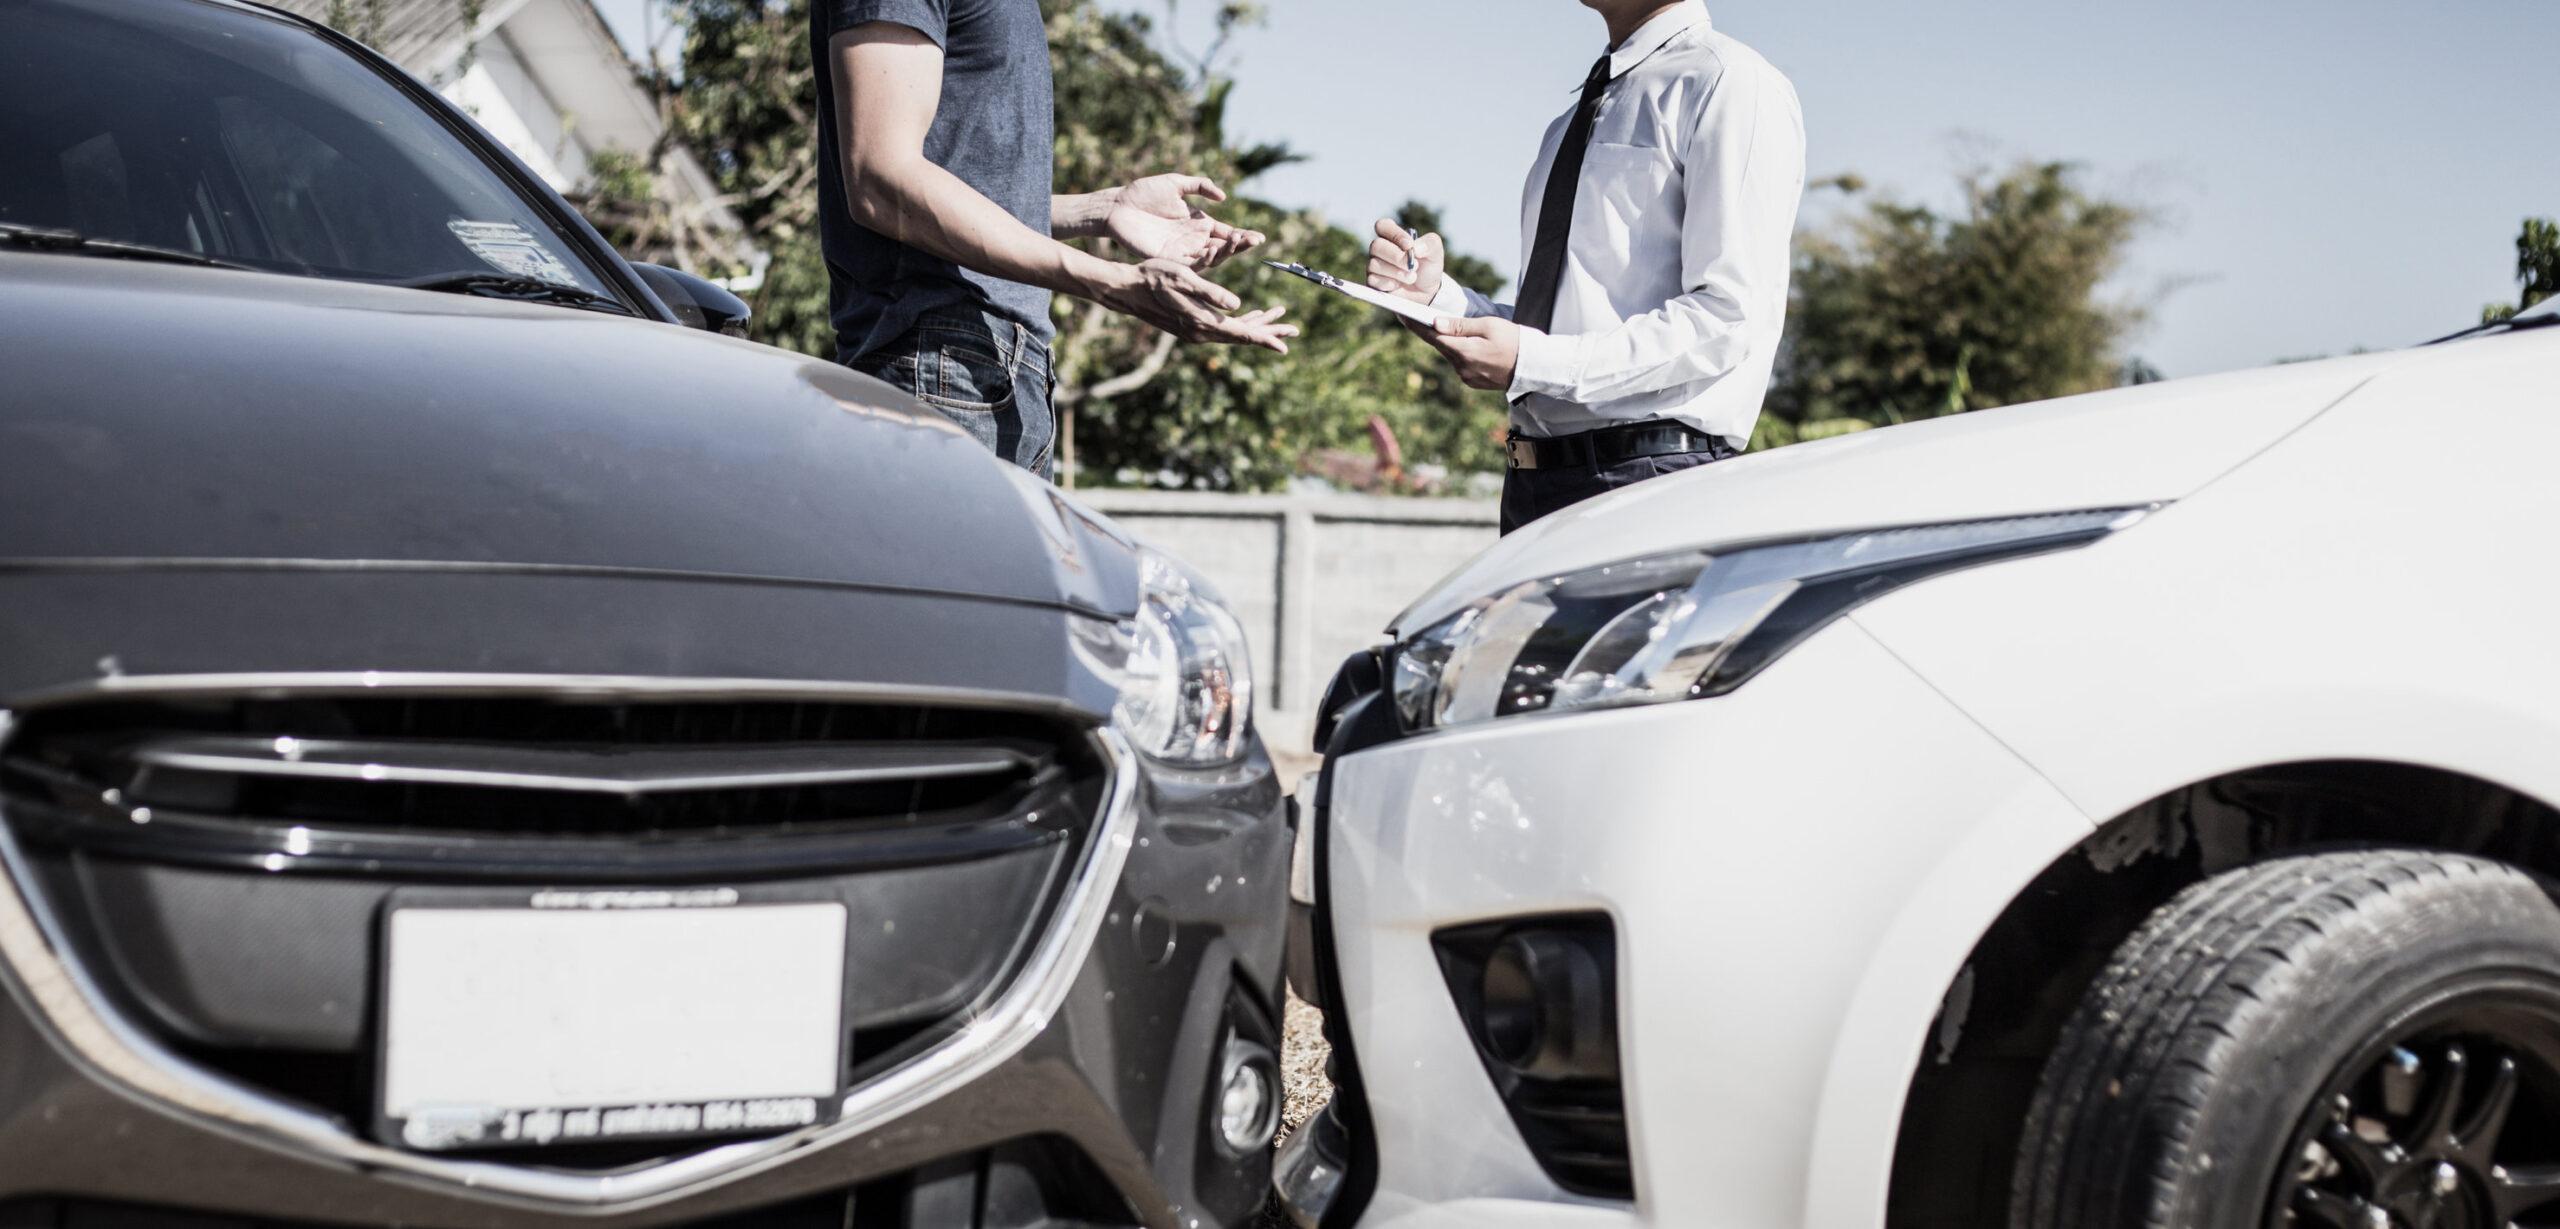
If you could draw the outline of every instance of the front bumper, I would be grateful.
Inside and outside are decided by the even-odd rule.
[[[1266,764],[1255,761],[1225,783],[1153,779],[1124,757],[1109,816],[1053,926],[1003,995],[940,1049],[848,1094],[842,1121],[791,1135],[707,1148],[678,1160],[602,1175],[422,1156],[364,1140],[359,1132],[192,1065],[117,1012],[45,914],[42,896],[0,889],[0,945],[9,993],[0,1018],[0,1224],[36,1223],[47,1206],[140,1205],[301,1222],[467,1226],[676,1225],[791,1206],[894,1204],[917,1199],[918,1176],[1003,1161],[1049,1187],[1011,1227],[1136,1209],[1138,1224],[1167,1225],[1209,1209],[1220,1223],[1242,1223],[1263,1187],[1263,1159],[1219,1156],[1205,1133],[1219,1045],[1238,999],[1268,1013],[1279,979],[1278,899],[1287,846]],[[1019,1161],[1005,1145],[1040,1140],[1039,1157]],[[921,1209],[881,1224],[943,1224]]]
[[[1328,765],[1323,923],[1347,1038],[1369,1137],[1352,1148],[1366,1205],[1335,1208],[1326,1225],[1862,1225],[1881,1222],[1901,1099],[1943,996],[1973,941],[2017,884],[2090,827],[2041,777],[1963,716],[1849,619],[1815,636],[1739,691],[1713,700],[1592,714],[1516,719],[1361,749]],[[1444,928],[1507,918],[1588,911],[1607,913],[1618,933],[1618,1018],[1635,1199],[1620,1203],[1567,1194],[1522,1141],[1455,1006],[1431,937]]]
[[[10,842],[0,913],[0,1224],[243,1229],[266,1225],[561,1226],[759,1225],[1003,1226],[1247,1224],[1267,1185],[1267,1155],[1228,1156],[1211,1141],[1215,1078],[1229,1031],[1277,1033],[1288,837],[1277,782],[1260,752],[1219,770],[1171,770],[1111,748],[1108,799],[1051,914],[998,992],[923,1056],[849,1089],[846,1122],[767,1139],[677,1146],[628,1166],[547,1164],[539,1154],[433,1159],[370,1141],[364,1126],[206,1064],[107,980],[134,980],[61,923],[59,881],[28,876],[28,849]],[[886,694],[933,681],[840,683],[932,668],[906,639],[936,625],[926,612],[865,596],[833,609],[810,597],[759,605],[717,586],[631,586],[625,596],[658,618],[570,624],[571,635],[489,639],[492,614],[577,599],[525,579],[269,578],[169,586],[196,604],[194,618],[159,635],[165,605],[105,600],[142,582],[118,576],[76,582],[102,616],[87,624],[49,619],[14,627],[0,678],[23,716],[81,692],[151,694],[185,681],[130,673],[73,683],[45,660],[215,667],[194,684],[217,691],[314,686],[603,695]],[[1009,634],[965,690],[939,685],[933,702],[961,706],[1034,691],[1042,636],[1063,651],[1062,615],[1030,609],[960,612]],[[867,639],[758,636],[758,620],[775,617],[873,630]],[[335,637],[315,636],[303,611],[316,595],[347,615]],[[304,661],[342,672],[351,660],[384,664],[385,674],[294,675],[278,667]],[[417,673],[418,664],[470,661],[471,675]],[[810,663],[810,644],[835,646],[857,660]],[[617,669],[653,653],[666,674],[625,674]],[[249,598],[237,605],[203,604],[221,586]],[[677,673],[725,657],[737,673]],[[19,580],[16,597],[62,598]]]

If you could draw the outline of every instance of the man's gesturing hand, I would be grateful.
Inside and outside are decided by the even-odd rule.
[[[1445,251],[1442,239],[1436,232],[1416,238],[1393,220],[1381,219],[1375,225],[1377,237],[1370,246],[1368,281],[1370,287],[1421,303],[1430,303],[1439,292],[1444,277]]]
[[[1463,382],[1470,388],[1501,391],[1509,389],[1515,377],[1520,345],[1520,327],[1506,319],[1490,316],[1470,318],[1445,317],[1438,320],[1427,339],[1447,357]]]
[[[1110,236],[1146,260],[1163,257],[1181,260],[1195,268],[1208,268],[1264,242],[1262,233],[1237,228],[1216,219],[1189,203],[1192,196],[1219,203],[1227,199],[1222,189],[1206,178],[1184,174],[1166,174],[1139,179],[1116,191],[1103,224]]]
[[[1242,305],[1236,295],[1200,276],[1192,267],[1178,260],[1158,258],[1133,266],[1114,266],[1126,270],[1097,298],[1105,307],[1136,317],[1185,341],[1257,346],[1288,354],[1287,339],[1299,335],[1298,326],[1276,323],[1287,309],[1277,306],[1242,315],[1229,316]]]

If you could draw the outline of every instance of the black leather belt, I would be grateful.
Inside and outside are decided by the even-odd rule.
[[[1512,433],[1505,439],[1509,469],[1595,468],[1646,457],[1710,452],[1719,460],[1737,453],[1724,439],[1677,423],[1652,421],[1600,428],[1561,437],[1541,438]]]

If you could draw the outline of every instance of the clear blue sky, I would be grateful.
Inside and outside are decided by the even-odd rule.
[[[1761,50],[1795,81],[1805,106],[1813,174],[1856,171],[1876,190],[1944,204],[1965,161],[2063,158],[2085,164],[2090,184],[2154,206],[2163,216],[2116,291],[2141,298],[2173,285],[2133,349],[2173,376],[2259,365],[2276,358],[2417,341],[2472,322],[2483,302],[2512,298],[2513,238],[2524,215],[2560,216],[2560,129],[2550,49],[2560,46],[2560,2],[2538,0],[2384,4],[2378,0],[2159,0],[2138,5],[1999,0],[1937,5],[1906,0],[1710,0],[1718,27]],[[1240,80],[1229,110],[1232,136],[1286,141],[1310,157],[1251,186],[1254,193],[1357,225],[1411,196],[1442,206],[1452,243],[1517,269],[1519,192],[1537,138],[1606,43],[1599,20],[1573,0],[1269,0],[1269,22],[1237,39],[1222,64]],[[1177,40],[1199,50],[1217,0],[1180,0]],[[627,33],[643,0],[598,0]],[[1809,226],[1839,206],[1835,193],[1808,203]],[[1105,0],[1161,17],[1163,0]]]

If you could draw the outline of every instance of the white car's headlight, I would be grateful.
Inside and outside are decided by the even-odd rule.
[[[1135,748],[1170,763],[1198,766],[1229,762],[1245,749],[1252,711],[1252,683],[1247,644],[1240,624],[1200,581],[1165,556],[1146,550],[1139,561],[1142,598],[1136,616],[1110,624],[1080,621],[1078,641],[1090,666],[1119,687],[1114,722]]]
[[[1884,592],[1930,575],[1988,561],[2086,544],[2135,522],[2150,508],[2117,508],[1854,532],[1828,537],[1654,556],[1523,583],[1472,604],[1395,646],[1390,683],[1402,727],[1409,733],[1525,714],[1664,702],[1713,695],[1732,689],[1819,627]]]

